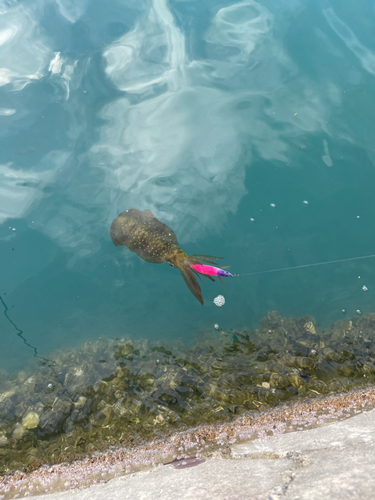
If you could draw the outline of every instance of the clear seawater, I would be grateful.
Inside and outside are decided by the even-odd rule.
[[[220,255],[237,275],[374,254],[375,184],[374,108],[375,104],[375,9],[372,1],[326,0],[267,0],[257,1],[179,0],[56,0],[0,1],[0,298],[0,368],[14,373],[56,349],[77,348],[86,341],[124,336],[167,343],[177,338],[188,344],[218,323],[222,329],[253,327],[272,309],[285,316],[313,315],[322,326],[342,318],[342,308],[348,316],[375,311],[375,258],[227,279],[227,286],[209,282],[201,284],[206,305],[202,307],[187,288],[178,271],[165,265],[148,264],[124,247],[115,247],[108,234],[111,221],[126,208],[149,209],[173,230],[185,252]],[[221,310],[212,301],[220,293],[227,299]]]

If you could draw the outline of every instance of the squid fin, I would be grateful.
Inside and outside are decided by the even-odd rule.
[[[183,266],[179,267],[180,271],[185,282],[190,290],[200,303],[203,305],[204,303],[201,291],[201,289],[198,282],[195,277],[193,272],[189,265],[181,265]]]

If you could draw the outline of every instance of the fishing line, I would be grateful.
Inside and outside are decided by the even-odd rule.
[[[11,325],[13,326],[17,333],[17,336],[22,339],[25,345],[34,351],[34,357],[43,360],[51,370],[57,381],[64,389],[64,391],[70,398],[74,397],[70,393],[67,388],[64,387],[64,383],[60,380],[59,375],[55,370],[56,362],[53,360],[44,357],[38,354],[38,351],[36,347],[28,343],[27,339],[24,337],[23,332],[11,319],[8,314],[8,307],[0,294],[0,301],[4,308],[4,315]]]
[[[4,308],[4,315],[11,325],[13,326],[17,333],[17,336],[21,338],[26,346],[33,350],[34,352],[34,357],[41,359],[45,362],[48,363],[53,363],[53,365],[49,365],[47,366],[52,366],[56,364],[54,361],[39,355],[36,347],[28,343],[27,339],[23,336],[23,331],[17,327],[17,326],[8,315],[8,307],[3,299],[0,294],[0,301],[2,304]]]
[[[375,254],[370,255],[362,256],[343,259],[334,260],[303,265],[289,267],[285,268],[281,268],[269,270],[252,272],[251,273],[239,274],[233,275],[236,277],[250,276],[255,275],[259,275],[269,273],[279,272],[289,270],[305,268],[313,267],[345,262],[361,260],[365,259],[374,258]]]

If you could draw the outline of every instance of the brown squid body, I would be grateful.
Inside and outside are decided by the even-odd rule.
[[[216,257],[203,255],[193,255],[189,256],[180,248],[178,248],[178,243],[175,233],[169,227],[158,220],[150,210],[141,211],[137,209],[129,209],[121,213],[118,217],[113,220],[110,230],[110,235],[112,240],[116,246],[126,246],[147,262],[156,263],[161,263],[165,262],[179,269],[189,289],[202,305],[204,302],[202,296],[201,289],[195,276],[199,274],[190,267],[191,264],[200,264],[203,262],[211,264],[216,264],[211,260],[220,259],[220,257]],[[209,280],[215,281],[211,276],[205,275]]]

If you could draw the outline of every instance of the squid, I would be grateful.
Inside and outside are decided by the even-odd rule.
[[[215,261],[222,258],[208,255],[187,255],[178,245],[177,237],[172,229],[157,219],[153,213],[149,210],[128,209],[119,214],[113,221],[110,228],[110,235],[115,246],[125,246],[144,260],[151,263],[166,263],[175,268],[179,269],[184,280],[189,289],[200,303],[204,304],[200,286],[195,276],[203,276],[215,282],[213,276],[218,276],[221,281],[221,276],[234,276],[228,272],[215,266]]]

